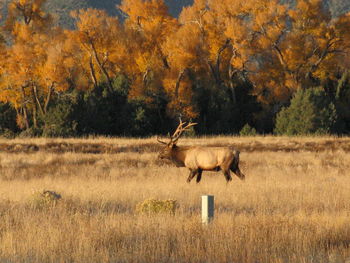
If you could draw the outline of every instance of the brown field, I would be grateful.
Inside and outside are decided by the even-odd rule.
[[[246,182],[241,182],[236,176],[228,185],[221,173],[204,172],[200,185],[185,183],[188,173],[185,168],[177,168],[168,163],[156,160],[156,153],[160,148],[155,138],[143,139],[112,138],[0,140],[0,262],[175,262],[229,262],[244,263],[283,262],[350,263],[350,138],[334,138],[230,137],[210,137],[180,140],[180,145],[231,145],[241,151],[241,169],[246,175]],[[162,199],[176,199],[179,205],[175,214],[139,215],[135,210],[136,204],[150,198]],[[200,218],[200,202],[202,193],[215,195],[215,220],[210,226],[202,226]],[[33,193],[44,189],[51,190],[63,195],[55,205],[39,206],[33,202]]]

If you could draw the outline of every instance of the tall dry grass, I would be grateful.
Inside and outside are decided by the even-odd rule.
[[[70,152],[55,153],[40,150],[33,153],[16,153],[0,152],[0,262],[253,262],[350,262],[350,153],[340,147],[327,150],[304,151],[300,148],[302,144],[323,145],[330,140],[334,144],[350,143],[348,138],[301,138],[291,139],[275,137],[239,138],[219,137],[181,140],[181,144],[220,144],[229,143],[251,150],[241,152],[241,169],[248,177],[244,183],[235,177],[231,184],[226,184],[224,177],[221,173],[204,172],[202,181],[199,185],[186,183],[187,169],[156,161],[156,152],[146,145],[154,143],[154,138],[142,140],[114,139],[103,138],[82,140],[56,140],[48,142],[111,144],[125,147],[123,152],[114,153],[86,154]],[[136,214],[135,205],[148,198],[165,199],[176,199],[180,206],[174,216],[166,214],[148,216]],[[200,219],[200,198],[202,194],[215,194],[215,221],[208,227],[202,226]],[[40,207],[32,206],[32,193],[46,188],[60,193],[62,197],[55,206]],[[29,141],[1,141],[1,143],[31,143],[39,146],[49,143],[42,139]],[[300,144],[297,151],[290,151],[290,145]],[[146,150],[127,150],[135,145]],[[254,145],[258,145],[260,151],[254,151]],[[288,150],[284,151],[279,146],[283,146]]]

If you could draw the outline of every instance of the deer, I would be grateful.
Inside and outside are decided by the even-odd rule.
[[[230,172],[231,171],[236,174],[236,176],[242,180],[245,180],[245,175],[239,170],[239,158],[240,152],[236,150],[235,151],[228,147],[217,147],[195,146],[177,146],[177,143],[183,132],[193,126],[198,124],[190,122],[187,124],[180,119],[180,123],[174,133],[170,137],[170,141],[166,142],[161,140],[157,136],[157,141],[166,146],[158,153],[158,159],[164,159],[172,161],[177,167],[184,167],[188,168],[190,172],[187,181],[189,184],[196,175],[196,181],[198,184],[201,180],[203,171],[222,171],[228,184],[232,179]]]

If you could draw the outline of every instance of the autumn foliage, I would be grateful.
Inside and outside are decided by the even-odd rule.
[[[89,105],[99,105],[95,111],[97,119],[101,111],[109,111],[107,122],[125,119],[118,126],[132,121],[138,132],[159,122],[159,129],[150,129],[148,133],[162,132],[164,127],[180,116],[185,119],[195,119],[199,121],[198,132],[209,133],[236,133],[247,123],[254,126],[261,132],[272,132],[274,115],[284,106],[288,106],[293,95],[297,91],[321,87],[337,109],[340,122],[346,123],[350,118],[349,110],[350,88],[349,80],[350,14],[333,17],[321,0],[297,0],[295,5],[283,5],[277,0],[195,0],[192,6],[185,7],[178,18],[171,17],[163,0],[124,0],[117,8],[123,16],[119,18],[109,16],[105,11],[94,9],[75,10],[71,15],[75,20],[75,29],[69,30],[56,26],[54,17],[45,11],[45,0],[12,0],[8,7],[8,15],[0,33],[0,101],[10,105],[16,113],[17,126],[22,130],[47,128],[48,114],[53,114],[53,108],[62,102],[75,105],[72,110]],[[129,130],[113,127],[109,134],[126,134]],[[350,128],[343,124],[338,132],[349,132]],[[84,127],[80,127],[80,133],[95,132]],[[81,112],[75,116],[78,124]]]

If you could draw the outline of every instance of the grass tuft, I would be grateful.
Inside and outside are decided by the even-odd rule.
[[[157,214],[162,213],[175,214],[178,204],[176,200],[162,200],[152,199],[148,199],[141,202],[136,205],[136,212],[140,214],[147,214],[145,215]]]
[[[56,206],[58,202],[62,198],[61,195],[53,191],[48,190],[45,190],[41,191],[35,191],[30,197],[30,201],[29,201],[31,206],[36,209],[51,208]]]

